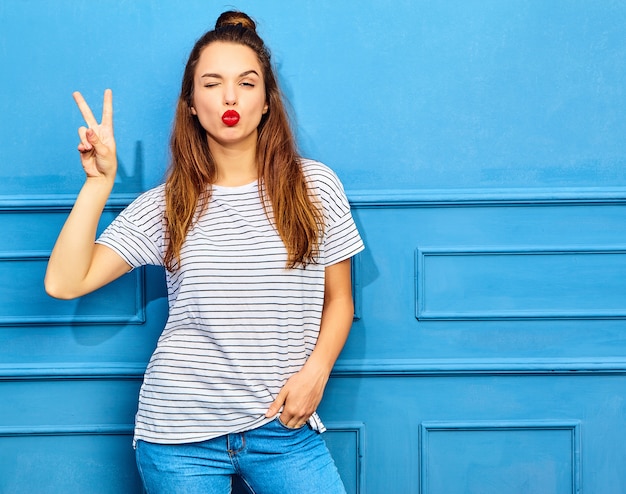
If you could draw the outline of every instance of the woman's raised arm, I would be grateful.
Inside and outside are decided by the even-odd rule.
[[[86,174],[86,180],[78,196],[74,206],[61,231],[51,254],[45,278],[45,288],[47,293],[55,298],[68,299],[75,298],[95,290],[119,277],[131,268],[118,254],[107,247],[95,244],[96,230],[104,207],[113,187],[117,168],[116,148],[113,130],[113,110],[111,89],[107,89],[104,94],[104,101],[101,122],[97,122],[90,108],[80,93],[75,92],[73,96],[87,125],[80,127],[78,132],[80,140],[78,147],[83,168]]]

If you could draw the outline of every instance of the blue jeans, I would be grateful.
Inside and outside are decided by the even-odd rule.
[[[137,441],[136,456],[139,471],[147,494],[229,494],[231,490],[231,478],[237,475],[248,487],[253,494],[346,494],[345,489],[322,436],[306,425],[298,429],[289,429],[276,419],[259,428],[241,433],[230,434],[203,442],[175,445],[164,445]]]

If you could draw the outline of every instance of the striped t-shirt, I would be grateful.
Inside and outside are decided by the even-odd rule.
[[[264,415],[288,378],[301,369],[316,344],[324,297],[324,268],[351,257],[364,248],[342,186],[335,173],[319,162],[303,160],[302,165],[314,201],[322,206],[325,224],[318,261],[303,268],[286,269],[287,252],[277,232],[268,218],[260,200],[257,182],[238,187],[213,186],[208,209],[190,230],[182,247],[180,267],[174,272],[166,271],[169,311],[168,320],[148,365],[141,388],[135,427],[135,440],[166,444],[196,442],[257,427],[269,421]],[[164,212],[165,208],[164,185],[143,194],[124,210],[99,237],[98,242],[111,248],[133,267],[149,264],[163,265],[165,250]],[[314,429],[324,430],[315,413],[309,422]]]

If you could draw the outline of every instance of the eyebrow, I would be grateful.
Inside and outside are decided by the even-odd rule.
[[[261,77],[260,76],[256,70],[252,69],[251,70],[245,71],[237,76],[240,78],[245,77],[252,74],[256,75],[257,77]],[[206,73],[201,76],[201,78],[209,77],[207,78],[215,78],[222,79],[223,77],[222,75],[214,73]]]

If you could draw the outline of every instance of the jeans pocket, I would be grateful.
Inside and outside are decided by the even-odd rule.
[[[307,427],[308,422],[306,422],[301,426],[297,428],[293,428],[288,426],[284,424],[279,415],[276,419],[276,421],[280,427],[288,431],[297,431],[303,429],[306,425]]]

